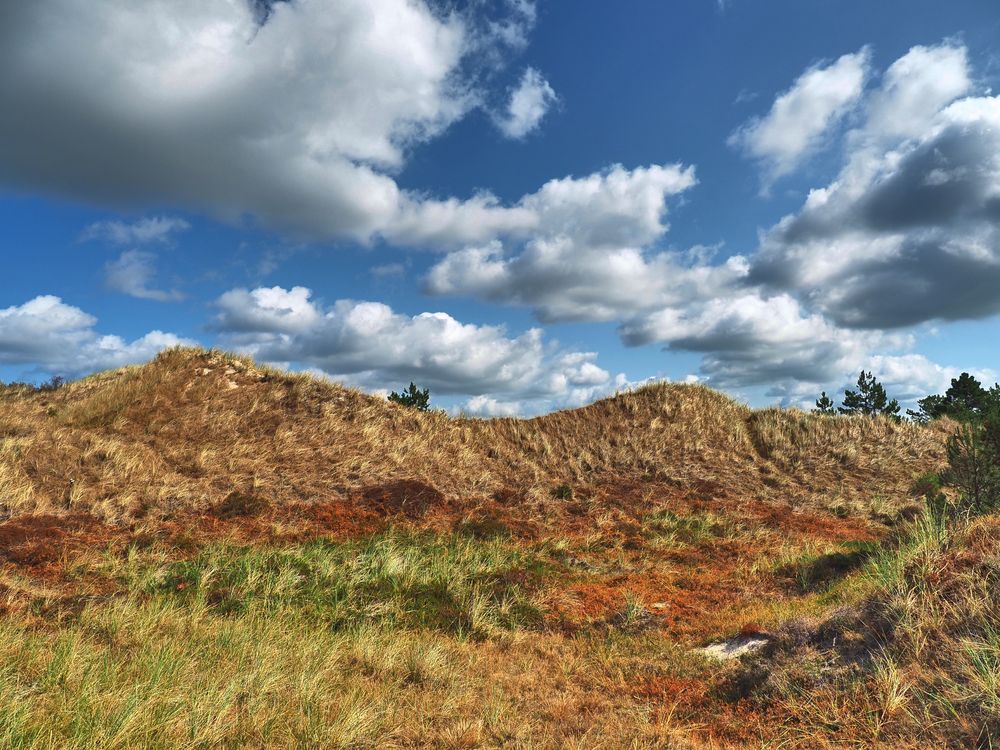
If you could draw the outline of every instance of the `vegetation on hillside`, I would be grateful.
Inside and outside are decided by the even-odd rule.
[[[53,389],[6,388],[0,394],[0,493],[7,519],[0,523],[0,747],[52,750],[66,748],[844,748],[990,747],[1000,742],[1000,622],[994,589],[1000,566],[997,520],[1000,419],[980,406],[945,411],[923,425],[880,414],[831,415],[746,407],[701,386],[660,384],[538,419],[467,419],[410,409],[304,376],[279,373],[218,352],[171,350],[145,366],[104,373]],[[728,662],[707,658],[699,647],[740,637],[766,642],[762,650]]]

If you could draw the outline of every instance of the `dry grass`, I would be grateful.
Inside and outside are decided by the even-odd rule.
[[[462,508],[516,506],[527,521],[566,510],[553,489],[565,485],[580,502],[598,496],[601,485],[642,480],[665,483],[679,493],[710,498],[753,498],[806,507],[853,508],[875,496],[900,498],[915,474],[941,463],[944,430],[864,418],[828,418],[777,409],[754,411],[702,386],[667,384],[649,386],[578,409],[531,419],[462,420],[439,413],[424,414],[303,375],[288,375],[258,367],[248,360],[215,352],[175,348],[147,365],[93,376],[50,393],[11,392],[0,395],[0,494],[6,514],[87,512],[112,521],[168,516],[182,510],[207,511],[235,492],[263,498],[272,505],[335,499],[354,500],[389,513],[433,514],[449,502]]]
[[[104,373],[46,392],[0,387],[0,748],[74,748],[758,748],[975,746],[1000,707],[1000,625],[993,620],[994,554],[980,531],[955,539],[947,549],[925,541],[881,548],[887,527],[897,523],[913,476],[941,465],[948,424],[926,428],[879,419],[822,417],[778,409],[754,410],[701,386],[660,384],[541,418],[480,420],[419,413],[309,376],[284,374],[220,352],[176,349],[143,366]],[[742,631],[779,634],[768,660],[736,667],[707,662],[690,648]],[[854,649],[830,649],[829,632]]]

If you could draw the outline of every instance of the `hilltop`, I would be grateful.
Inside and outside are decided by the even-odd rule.
[[[643,485],[672,496],[710,500],[753,499],[807,509],[850,510],[882,497],[891,506],[917,474],[942,462],[944,429],[926,429],[882,419],[827,417],[774,408],[755,411],[703,386],[666,383],[645,386],[584,407],[530,419],[456,419],[439,412],[422,413],[320,379],[262,368],[245,358],[195,349],[173,349],[144,365],[94,375],[50,392],[10,388],[0,394],[1,484],[5,514],[86,512],[107,521],[133,521],[190,512],[209,512],[236,494],[263,507],[337,501],[378,512],[416,515],[504,509],[525,522],[541,510],[558,514],[600,501],[620,490]]]

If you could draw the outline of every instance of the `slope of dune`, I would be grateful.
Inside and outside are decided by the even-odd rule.
[[[0,399],[0,494],[5,514],[86,512],[112,522],[215,509],[236,494],[267,506],[339,501],[378,512],[420,514],[498,506],[517,517],[537,518],[540,510],[557,515],[639,483],[668,493],[709,499],[744,498],[810,508],[845,509],[900,496],[916,474],[942,462],[945,428],[929,429],[882,419],[824,417],[778,409],[752,410],[707,387],[657,383],[583,407],[526,420],[452,418],[442,413],[419,413],[353,390],[305,376],[278,373],[242,358],[202,350],[179,349],[166,352],[148,364],[95,375],[48,393],[7,387]]]

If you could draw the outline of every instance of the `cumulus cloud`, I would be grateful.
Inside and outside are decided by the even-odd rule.
[[[110,220],[92,223],[81,232],[81,239],[85,241],[94,240],[101,240],[118,245],[140,245],[166,243],[172,240],[174,235],[190,228],[190,224],[185,220],[178,217],[166,216],[145,217],[133,222],[126,222],[118,220]]]
[[[608,170],[583,177],[552,180],[516,205],[530,215],[530,233],[511,231],[506,239],[453,251],[429,271],[425,287],[431,294],[481,297],[498,303],[530,305],[542,321],[571,320],[612,320],[624,312],[683,301],[746,273],[742,259],[736,258],[718,268],[687,268],[677,253],[646,253],[644,248],[667,232],[666,213],[668,197],[684,192],[696,183],[693,169],[677,165],[655,165],[628,170],[618,164]]]
[[[799,212],[786,217],[766,234],[749,276],[756,283],[793,291],[840,325],[853,328],[881,329],[911,326],[925,321],[981,318],[1000,312],[1000,127],[1000,97],[970,96],[952,101],[969,87],[964,50],[948,47],[916,48],[891,66],[879,91],[873,96],[869,119],[850,138],[844,169],[831,185],[813,191]],[[909,116],[897,119],[885,102],[895,100]],[[925,106],[929,100],[937,107],[933,112]]]
[[[551,322],[574,320],[607,321],[638,312],[668,306],[680,306],[722,293],[747,274],[747,262],[740,256],[734,256],[719,266],[686,264],[683,254],[672,252],[648,254],[635,247],[596,247],[575,242],[570,236],[530,241],[518,254],[506,256],[500,243],[452,253],[432,268],[426,280],[427,289],[434,294],[469,295],[497,302],[530,306],[540,321]]]
[[[29,3],[5,3],[0,13],[0,108],[19,115],[0,119],[0,181],[25,188],[51,190],[117,206],[171,203],[236,223],[248,215],[262,222],[316,236],[367,239],[394,224],[408,197],[390,175],[403,165],[408,148],[434,137],[480,102],[472,71],[483,53],[519,44],[534,18],[531,2],[512,2],[500,18],[481,19],[482,4],[461,12],[436,12],[423,0],[303,0],[267,3],[226,0],[139,1],[95,0],[84,7],[73,0],[41,0]]]
[[[830,131],[860,99],[864,88],[870,57],[867,48],[855,53],[845,55],[826,67],[815,66],[803,73],[788,90],[779,95],[766,115],[749,121],[736,131],[728,140],[731,145],[741,148],[750,156],[761,161],[767,169],[766,183],[791,172],[811,152],[820,144],[822,136]]]
[[[95,329],[96,319],[79,308],[64,303],[59,297],[44,294],[21,305],[0,309],[0,365],[22,365],[35,373],[56,374],[73,377],[94,371],[144,361],[166,347],[194,343],[169,333],[152,331],[130,342],[117,336],[99,334]]]
[[[219,313],[214,325],[226,344],[248,352],[264,361],[314,367],[332,377],[372,390],[395,387],[413,380],[439,394],[481,396],[468,407],[482,413],[502,413],[506,410],[535,411],[557,405],[582,403],[610,391],[625,378],[615,377],[597,365],[595,353],[567,351],[545,341],[540,328],[510,338],[503,327],[465,324],[445,313],[399,314],[383,303],[339,300],[328,306],[313,301],[307,288],[271,288],[230,290],[217,301]]]
[[[621,330],[623,340],[630,346],[661,342],[676,350],[703,353],[702,371],[713,385],[721,387],[776,386],[798,381],[813,384],[828,382],[832,375],[851,371],[863,362],[873,347],[890,345],[897,347],[909,343],[902,336],[893,340],[876,333],[847,335],[820,315],[806,311],[794,297],[785,294],[764,298],[753,292],[710,299],[700,304],[664,309],[624,324]]]
[[[891,65],[886,71],[880,87],[874,94],[870,102],[866,129],[868,133],[890,138],[919,137],[943,107],[971,90],[972,86],[966,49],[961,45],[946,43],[938,46],[915,46]]]
[[[764,234],[758,251],[748,259],[748,272],[727,293],[683,307],[672,306],[625,322],[620,330],[626,343],[662,342],[670,348],[703,353],[702,370],[716,386],[768,385],[768,393],[794,404],[821,383],[843,388],[861,368],[872,369],[903,402],[942,389],[957,372],[911,352],[916,338],[905,329],[926,321],[983,317],[1000,311],[1000,103],[996,98],[968,95],[971,85],[965,49],[946,43],[937,47],[915,47],[889,67],[877,88],[859,106],[862,120],[845,138],[844,166],[832,184],[812,191],[799,212],[786,217]]]
[[[529,67],[525,71],[517,87],[512,91],[505,110],[495,118],[496,125],[506,137],[520,140],[539,127],[541,121],[549,110],[558,100],[555,91],[539,71]]]
[[[549,180],[538,191],[523,196],[515,203],[505,207],[490,193],[483,193],[467,201],[445,200],[408,201],[393,228],[384,233],[392,241],[450,248],[492,241],[500,237],[514,241],[571,234],[580,241],[595,245],[640,244],[651,241],[666,231],[665,216],[667,198],[688,189],[696,182],[693,168],[674,164],[638,167],[631,170],[619,165],[581,177],[570,176]]]
[[[184,296],[180,291],[157,289],[151,285],[156,275],[155,261],[157,256],[148,252],[137,250],[124,251],[115,261],[105,265],[105,283],[111,289],[136,298],[163,302],[181,300]]]

